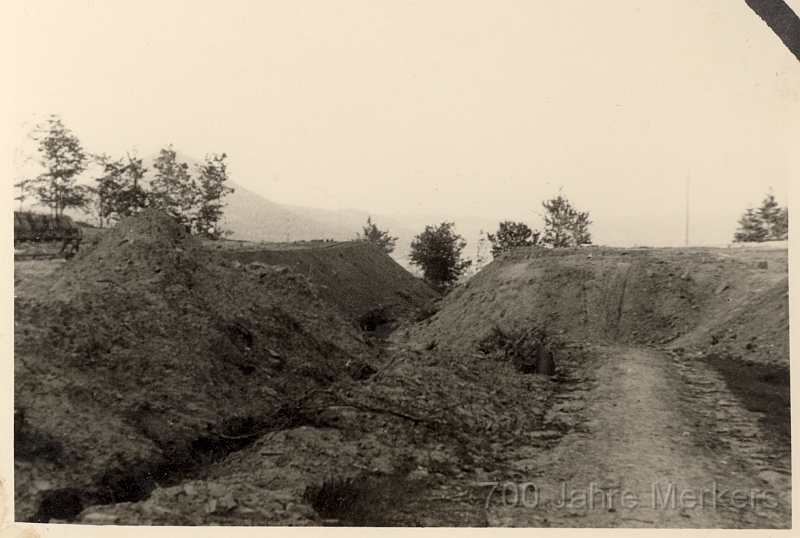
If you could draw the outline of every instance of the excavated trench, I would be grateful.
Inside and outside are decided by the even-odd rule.
[[[144,310],[142,319],[132,314],[165,296],[176,313],[157,312],[172,323],[192,323],[186,334],[207,330],[201,342],[182,335],[178,343],[163,339],[164,349],[153,347],[159,358],[135,363],[128,369],[167,368],[151,375],[147,391],[171,390],[168,382],[158,389],[160,378],[175,380],[198,374],[197,388],[185,387],[154,407],[168,409],[201,390],[205,392],[195,406],[164,416],[151,432],[147,416],[137,423],[135,412],[115,435],[157,448],[153,456],[130,456],[147,452],[131,443],[125,464],[100,466],[84,487],[49,487],[39,491],[32,521],[71,521],[89,506],[146,501],[154,490],[205,477],[210,468],[247,449],[262,435],[306,426],[326,427],[318,415],[305,413],[288,400],[266,416],[246,411],[261,399],[290,394],[294,382],[300,392],[328,385],[341,373],[358,383],[394,367],[394,356],[419,348],[419,364],[433,369],[448,356],[474,356],[510,363],[521,374],[544,373],[564,382],[564,370],[553,366],[553,351],[543,345],[545,333],[554,344],[592,342],[600,345],[657,346],[680,357],[704,361],[722,374],[729,388],[752,412],[769,414],[775,443],[785,446],[789,440],[788,360],[788,306],[780,255],[772,255],[768,272],[756,255],[732,261],[714,252],[592,250],[590,254],[521,249],[496,261],[445,298],[432,318],[431,296],[415,291],[424,301],[410,306],[396,302],[388,309],[384,294],[374,301],[365,295],[336,307],[335,268],[326,266],[315,291],[306,280],[257,264],[250,269],[217,261],[216,273],[191,280],[192,286],[182,288],[183,238],[168,222],[149,216],[171,238],[158,256],[137,237],[111,239],[102,256],[81,253],[77,261],[94,271],[92,278],[122,283],[124,294],[117,292],[118,300],[128,304],[98,303],[104,308],[117,308],[128,338],[92,353],[90,366],[80,363],[74,371],[57,372],[41,342],[47,330],[57,334],[64,353],[75,365],[83,331],[95,340],[113,332],[113,323],[87,318],[68,328],[42,329],[23,315],[19,377],[15,419],[15,460],[67,466],[76,449],[58,441],[62,425],[88,420],[98,391],[121,390],[124,382],[137,392],[142,385],[123,370],[103,371],[109,380],[89,376],[80,391],[65,391],[61,385],[37,389],[38,378],[83,377],[108,355],[121,363],[146,357],[159,323]],[[236,399],[204,432],[190,415],[212,402],[225,402]],[[574,434],[565,415],[579,405],[550,407],[558,398],[546,398],[547,424]],[[138,294],[125,290],[124,272],[132,268],[138,279],[149,274]],[[434,408],[455,409],[465,402],[447,400],[448,385],[436,385],[433,391],[443,402]],[[376,371],[367,360],[384,348],[395,348]],[[173,359],[180,352],[193,360],[201,353],[207,356],[193,368]],[[171,417],[182,417],[185,434],[168,434]],[[142,334],[142,351],[130,351],[132,328]],[[72,409],[80,415],[51,419],[52,409]],[[29,408],[49,425],[30,424],[23,410]],[[100,460],[108,463],[115,437],[109,437]],[[59,292],[71,294],[74,284],[61,278]],[[398,325],[388,344],[375,345],[374,339],[386,337]],[[141,249],[121,255],[117,243]],[[298,377],[278,386],[273,382],[290,374]],[[160,284],[172,270],[177,273],[173,283]],[[252,299],[257,295],[272,306],[263,308]],[[183,299],[187,294],[203,298],[196,303]],[[328,305],[315,297],[322,288]],[[417,401],[433,405],[430,394]],[[395,416],[415,416],[400,408]],[[578,383],[581,394],[587,390],[585,380]],[[148,402],[148,391],[134,396]],[[569,400],[573,395],[549,388]],[[439,382],[428,376],[421,385]],[[191,257],[191,267],[205,267]],[[580,368],[581,361],[572,361],[569,368]],[[358,270],[383,265],[371,262]]]
[[[69,522],[73,521],[83,510],[91,506],[140,501],[146,499],[157,486],[164,487],[179,483],[184,479],[201,477],[204,469],[228,455],[247,446],[254,439],[231,440],[220,438],[201,437],[194,440],[183,450],[165,453],[163,457],[153,460],[135,462],[123,469],[111,469],[102,471],[96,479],[96,488],[61,488],[42,492],[41,500],[32,521],[36,523],[47,523],[52,519]]]

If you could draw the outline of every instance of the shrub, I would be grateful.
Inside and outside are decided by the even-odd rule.
[[[423,270],[424,279],[432,288],[441,293],[447,292],[471,264],[471,260],[462,260],[461,255],[466,243],[462,237],[454,232],[454,223],[444,222],[437,226],[426,226],[424,232],[416,236],[411,244],[410,262]]]

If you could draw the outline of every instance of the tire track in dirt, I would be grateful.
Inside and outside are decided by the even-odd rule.
[[[791,526],[789,476],[764,473],[764,458],[755,459],[755,452],[727,439],[708,424],[719,400],[727,413],[713,419],[728,425],[732,415],[755,431],[759,425],[726,389],[723,381],[702,370],[705,365],[683,363],[680,371],[670,356],[651,348],[594,346],[595,358],[585,368],[593,370],[593,381],[577,387],[552,411],[556,414],[579,414],[584,421],[557,445],[534,460],[508,458],[508,479],[521,494],[523,482],[534,482],[539,489],[539,501],[535,508],[523,507],[521,501],[512,508],[514,496],[509,488],[505,507],[497,494],[487,511],[489,525],[510,526],[601,527],[775,528]],[[698,399],[694,385],[686,383],[693,378],[702,380],[706,389],[713,387],[713,396]],[[530,506],[533,490],[528,487],[527,501]],[[561,508],[562,487],[567,500]],[[743,491],[732,498],[733,490]],[[669,484],[675,484],[673,497]]]
[[[616,318],[614,326],[614,336],[615,340],[619,336],[620,326],[620,322],[622,318],[625,295],[628,279],[633,265],[629,263],[619,263],[618,268],[619,272],[625,271],[622,277],[621,289],[619,293],[619,298],[616,310]]]

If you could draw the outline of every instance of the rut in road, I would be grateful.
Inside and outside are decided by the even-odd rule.
[[[529,451],[521,448],[516,461],[510,458],[509,482],[533,482],[539,487],[539,502],[535,508],[526,508],[519,503],[513,509],[493,502],[487,513],[489,525],[514,526],[642,527],[700,527],[791,527],[789,477],[769,482],[760,476],[757,462],[762,464],[745,445],[728,442],[713,430],[708,408],[718,403],[726,405],[728,410],[737,405],[719,377],[704,378],[703,385],[715,385],[711,399],[698,399],[692,395],[686,368],[680,370],[670,356],[651,348],[607,347],[597,346],[592,386],[585,383],[562,397],[565,401],[554,408],[553,413],[581,415],[582,426],[564,437],[559,445],[537,458],[525,458]],[[737,411],[741,421],[756,429],[756,418],[740,407]],[[563,509],[552,504],[561,504],[563,487],[567,493]],[[733,490],[745,490],[734,499],[730,498]],[[702,377],[709,373],[699,371],[688,374]],[[675,483],[674,505],[669,491]],[[529,488],[527,500],[530,506],[533,490]],[[692,364],[691,369],[702,369],[704,365]],[[622,493],[628,491],[623,504]],[[730,424],[730,414],[724,424]]]

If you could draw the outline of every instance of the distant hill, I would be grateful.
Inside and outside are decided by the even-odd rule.
[[[291,207],[275,203],[233,182],[229,182],[229,186],[235,191],[225,198],[226,205],[222,224],[225,229],[233,232],[231,238],[240,240],[277,242],[319,239],[331,239],[342,241],[354,239],[359,229],[355,218],[347,219],[339,219],[332,216],[320,219],[311,215],[315,213],[324,213],[324,209],[310,212],[298,211]]]
[[[320,239],[332,239],[338,241],[349,241],[355,239],[362,226],[366,222],[367,214],[356,211],[335,211],[293,206],[274,202],[229,179],[227,183],[235,191],[223,199],[225,205],[222,226],[233,234],[229,238],[239,240],[274,242],[305,241]],[[179,151],[176,155],[178,161],[187,163],[193,172],[201,162],[196,159]],[[152,165],[157,155],[151,155],[144,159],[144,164],[152,171]]]

